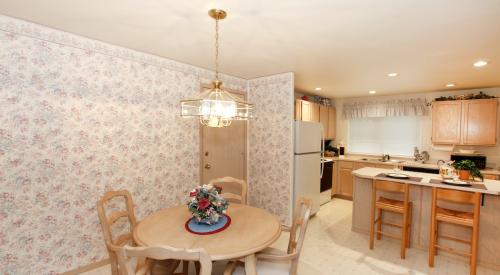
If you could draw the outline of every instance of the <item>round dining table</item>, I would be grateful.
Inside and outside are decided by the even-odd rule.
[[[245,266],[245,273],[248,275],[256,275],[256,258],[255,253],[261,251],[276,241],[279,237],[281,233],[281,225],[277,217],[262,209],[250,206],[233,203],[229,206],[226,214],[230,217],[231,221],[230,225],[222,231],[213,234],[205,235],[200,235],[192,233],[186,230],[185,225],[187,221],[192,217],[186,205],[182,205],[161,210],[148,216],[138,223],[134,229],[133,236],[137,244],[144,246],[149,246],[164,245],[172,247],[186,249],[201,248],[205,249],[213,261],[239,259],[244,258]]]

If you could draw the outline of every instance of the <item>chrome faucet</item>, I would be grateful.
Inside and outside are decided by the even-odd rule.
[[[382,160],[382,162],[386,162],[390,160],[390,155],[388,154],[382,154],[381,162]]]

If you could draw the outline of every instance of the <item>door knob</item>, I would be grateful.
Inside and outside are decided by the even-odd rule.
[[[209,164],[207,164],[203,167],[206,169],[210,169],[211,167],[211,165]]]

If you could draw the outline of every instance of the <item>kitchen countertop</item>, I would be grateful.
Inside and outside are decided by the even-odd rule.
[[[467,187],[458,187],[441,184],[432,184],[428,182],[433,178],[439,178],[440,175],[405,171],[408,175],[422,177],[421,182],[394,180],[398,182],[408,182],[410,186],[410,199],[412,203],[412,215],[410,239],[412,248],[421,249],[425,251],[429,250],[432,191],[432,187],[448,188],[473,192],[480,192],[484,194],[480,212],[480,228],[478,254],[478,264],[493,267],[500,271],[500,239],[498,235],[500,224],[500,181],[484,180],[487,190]],[[353,171],[353,177],[352,230],[359,233],[368,235],[370,231],[371,209],[373,192],[373,181],[379,173],[385,173],[393,171],[392,169],[381,169],[368,167]],[[440,235],[452,235],[457,238],[466,240],[470,238],[470,231],[450,226],[440,226]],[[470,205],[453,204],[448,202],[442,202],[441,206],[460,211],[470,211]],[[388,213],[383,215],[385,221],[391,223],[401,223],[401,217],[392,213]],[[390,199],[401,200],[401,194],[379,191],[380,195]],[[455,250],[464,250],[463,243],[457,242],[446,242],[447,246]],[[383,229],[390,234],[401,234],[400,228],[395,228],[388,226]],[[439,253],[448,254],[443,251]],[[384,177],[383,180],[390,180]]]
[[[441,179],[439,175],[435,174],[415,172],[404,171],[404,173],[412,177],[420,177],[423,179],[419,182],[402,179],[377,178],[377,174],[395,172],[391,169],[386,169],[369,167],[365,167],[352,172],[353,175],[361,178],[370,179],[380,179],[399,182],[417,185],[432,187],[436,187],[437,185],[429,182],[432,179]],[[484,182],[476,182],[479,183],[483,183],[487,189],[480,189],[472,187],[464,187],[448,185],[439,185],[439,187],[464,191],[473,192],[478,192],[486,194],[496,195],[500,195],[500,181],[494,180],[485,179]]]
[[[384,162],[373,160],[363,160],[363,158],[374,159],[378,157],[374,156],[370,157],[354,156],[345,156],[344,158],[336,157],[325,157],[325,159],[330,159],[334,161],[347,161],[367,163],[376,164],[396,165],[400,164],[405,166],[421,168],[434,169],[439,169],[439,166],[437,164],[429,163],[423,163],[412,161],[398,159],[394,159],[386,162]],[[481,170],[481,173],[485,174],[492,175],[500,176],[500,170],[491,168],[486,168],[485,170]]]

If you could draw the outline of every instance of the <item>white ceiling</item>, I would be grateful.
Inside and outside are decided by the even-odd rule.
[[[207,15],[208,8],[219,7],[228,11],[229,17],[221,23],[222,48],[221,71],[238,77],[249,78],[291,71],[296,73],[296,90],[334,97],[366,96],[369,90],[377,90],[377,94],[387,94],[444,90],[445,83],[454,82],[457,89],[500,86],[500,0],[257,0],[249,1],[237,0],[215,1],[191,0],[185,1],[151,0],[0,0],[0,13],[118,45],[207,68],[213,68],[213,21]],[[481,58],[489,60],[490,65],[476,70],[471,63]],[[385,75],[390,72],[399,72],[399,77],[390,78]],[[314,91],[314,87],[323,87],[321,92]]]

